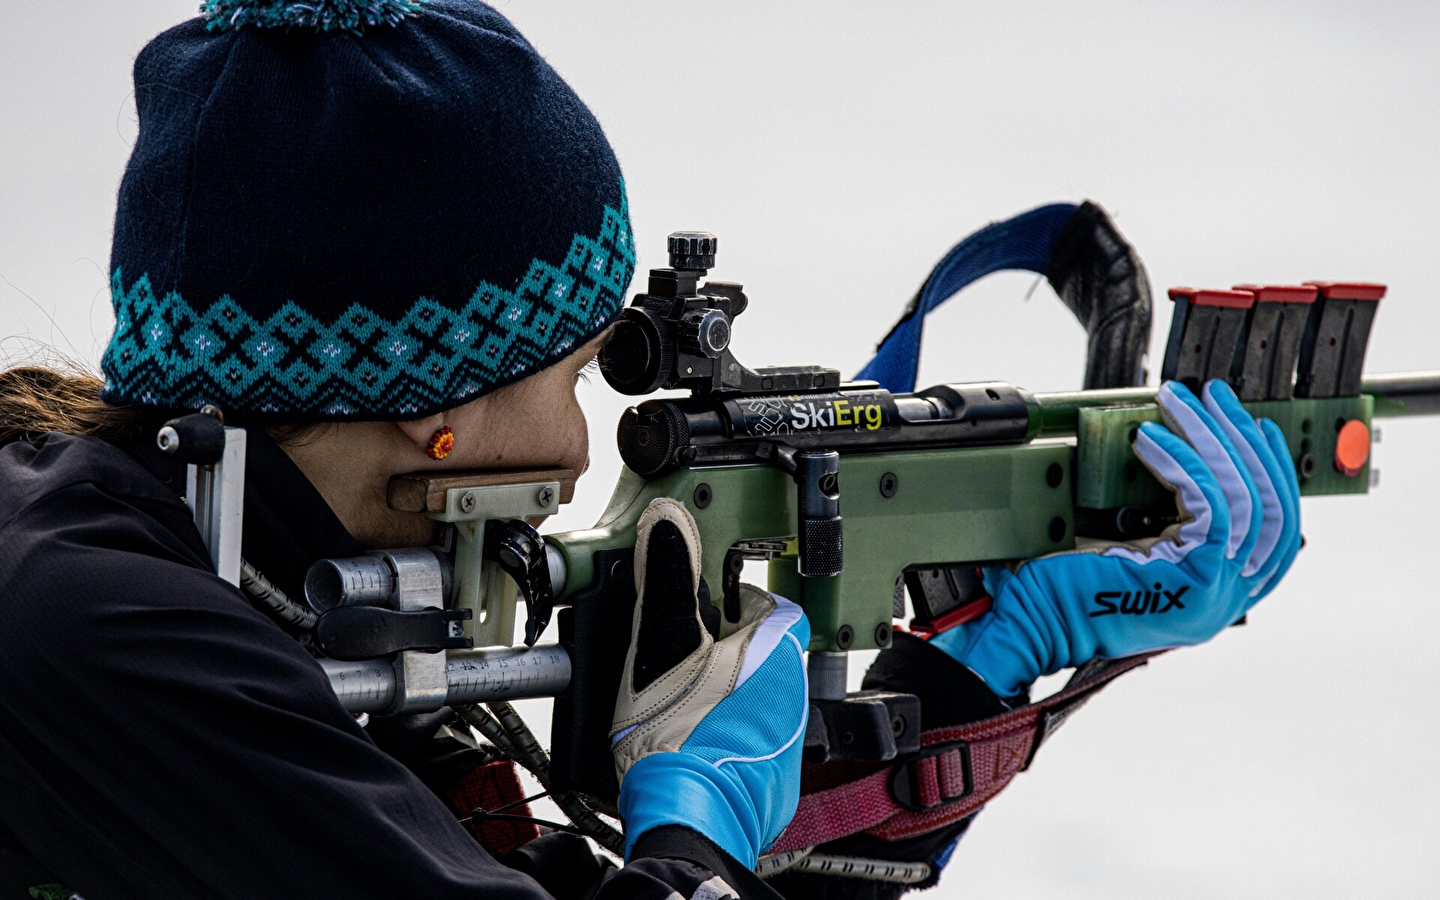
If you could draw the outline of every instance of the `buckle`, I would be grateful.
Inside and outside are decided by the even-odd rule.
[[[922,812],[931,811],[950,806],[970,796],[975,789],[969,743],[965,741],[955,741],[935,745],[925,748],[896,767],[892,773],[889,786],[892,798],[901,806],[908,810]],[[929,777],[939,794],[943,782],[938,768],[941,764],[938,758],[957,752],[960,763],[960,776],[963,789],[958,795],[943,797],[937,802],[929,804],[922,802],[920,794],[921,777],[918,770],[919,764],[928,759],[936,760]]]

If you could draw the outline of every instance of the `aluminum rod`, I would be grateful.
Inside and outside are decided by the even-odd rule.
[[[572,675],[569,654],[558,644],[538,644],[534,647],[495,647],[448,652],[446,666],[448,689],[445,701],[446,705],[555,696],[565,690]],[[325,671],[336,694],[347,711],[379,713],[387,709],[395,700],[396,682],[392,663],[387,660],[342,661],[322,658],[319,663]]]
[[[1362,383],[1362,392],[1376,396],[1375,417],[1395,417],[1440,414],[1440,370],[1384,374],[1366,377]]]
[[[1074,435],[1078,419],[1078,410],[1082,408],[1154,404],[1157,388],[1142,387],[1033,394],[1032,429],[1034,437],[1065,437]],[[1375,414],[1376,418],[1440,414],[1440,371],[1421,371],[1417,372],[1380,374],[1366,377],[1362,383],[1362,392],[1376,396]]]

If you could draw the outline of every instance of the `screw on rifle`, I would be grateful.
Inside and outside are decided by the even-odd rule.
[[[1049,524],[1049,536],[1052,542],[1057,543],[1061,541],[1065,536],[1067,531],[1067,526],[1065,520],[1061,517],[1054,517]]]
[[[837,631],[835,640],[838,647],[842,650],[848,649],[853,642],[854,636],[854,632],[852,627],[848,625],[842,625]]]
[[[554,500],[554,489],[548,485],[541,488],[537,497],[537,501],[542,508],[548,508]]]
[[[891,626],[887,623],[878,623],[875,629],[874,635],[877,646],[883,648],[888,646],[891,638]]]
[[[160,450],[168,454],[172,454],[178,451],[180,446],[181,441],[178,432],[172,426],[166,425],[160,429],[157,435],[157,445]]]
[[[459,506],[462,512],[467,514],[474,511],[478,502],[474,491],[467,491],[460,497]]]
[[[1311,478],[1315,473],[1317,465],[1313,454],[1306,452],[1300,457],[1298,468],[1301,477],[1307,479]]]
[[[712,500],[712,490],[708,483],[700,483],[695,489],[693,493],[693,500],[696,507],[700,509],[704,509],[708,507]]]
[[[1057,463],[1051,463],[1047,469],[1046,476],[1047,483],[1051,488],[1059,487],[1063,480],[1064,475],[1062,467]]]
[[[890,498],[894,496],[898,489],[898,477],[892,472],[887,472],[882,475],[879,485],[879,489],[882,496],[886,498]]]

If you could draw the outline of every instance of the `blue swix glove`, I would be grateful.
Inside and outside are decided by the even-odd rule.
[[[1076,550],[1027,561],[1014,570],[992,569],[985,578],[995,604],[984,616],[935,637],[930,642],[970,668],[1001,696],[1017,695],[1037,677],[1098,658],[1113,658],[1206,641],[1240,618],[1273,588],[1292,562],[1301,545],[1298,482],[1283,433],[1271,420],[1255,422],[1225,383],[1212,380],[1202,390],[1203,402],[1180,383],[1167,382],[1157,396],[1166,428],[1149,422],[1140,428],[1134,453],[1159,481],[1176,493],[1179,521],[1157,538],[1122,542],[1079,541]]]
[[[635,564],[638,601],[612,731],[613,752],[621,784],[619,802],[629,853],[642,833],[661,825],[682,825],[698,831],[748,867],[754,867],[760,852],[775,841],[793,816],[799,801],[801,756],[809,700],[802,655],[810,636],[808,623],[798,605],[746,585],[741,588],[741,619],[734,633],[717,642],[704,628],[698,601],[700,542],[696,524],[684,507],[669,498],[652,501],[638,523]]]

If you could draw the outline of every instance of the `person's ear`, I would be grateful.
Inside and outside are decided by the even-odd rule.
[[[404,434],[407,439],[421,448],[425,448],[437,431],[446,424],[446,412],[442,412],[420,419],[394,422],[395,426]]]

